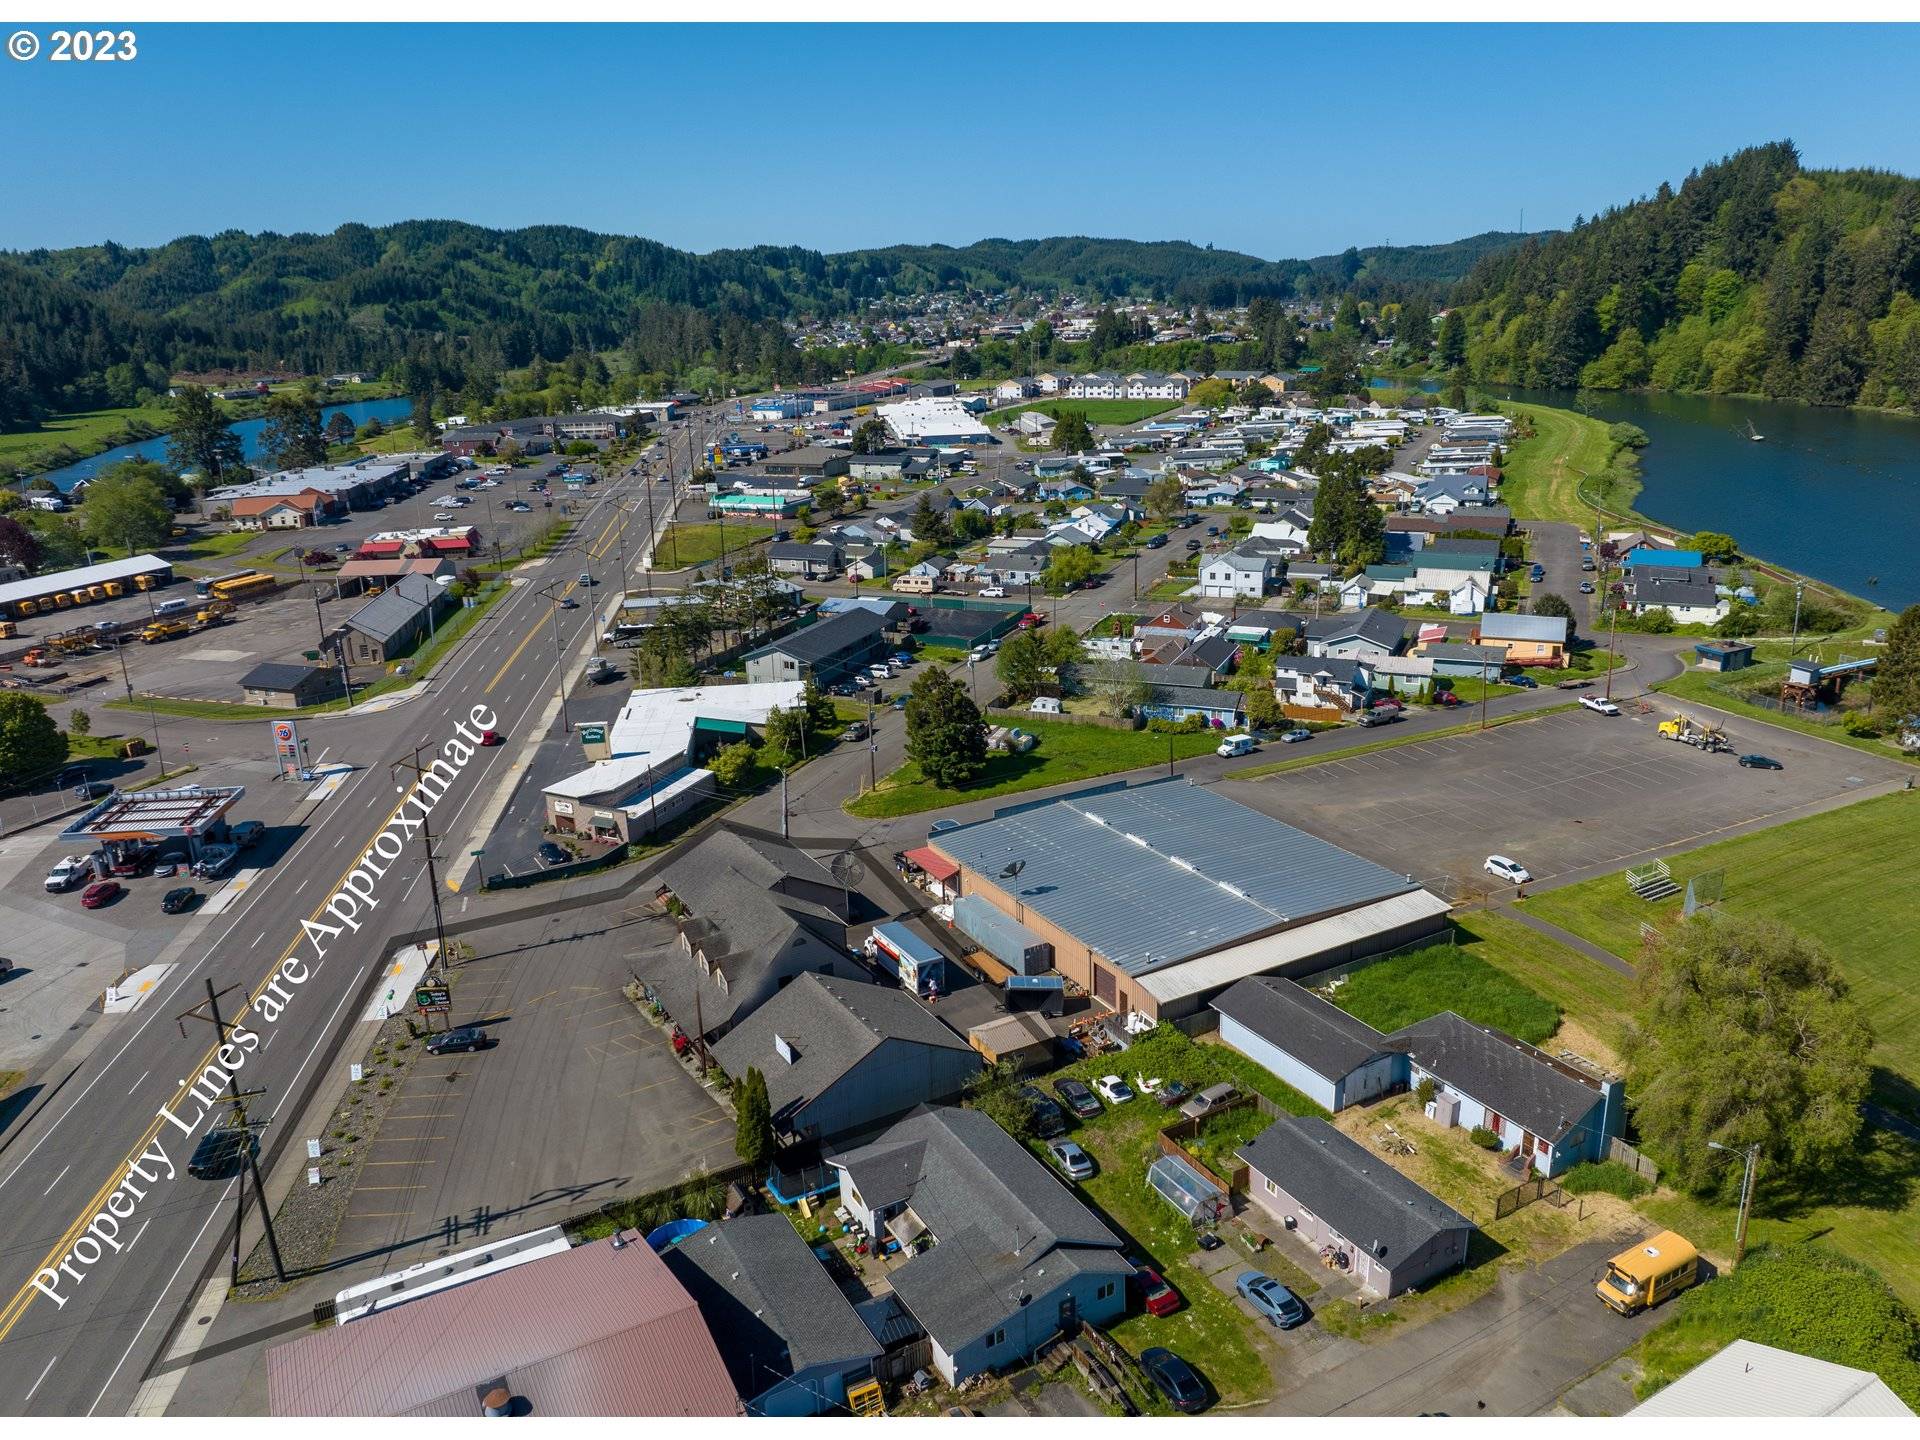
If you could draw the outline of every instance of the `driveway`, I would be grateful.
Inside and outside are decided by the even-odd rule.
[[[1644,1333],[1669,1317],[1661,1308],[1624,1320],[1597,1301],[1592,1286],[1605,1261],[1642,1233],[1634,1230],[1587,1242],[1535,1268],[1506,1270],[1489,1294],[1455,1312],[1404,1332],[1392,1328],[1379,1341],[1352,1348],[1348,1358],[1290,1383],[1290,1353],[1278,1361],[1282,1394],[1265,1409],[1265,1414],[1375,1416],[1445,1415],[1529,1416],[1552,1410],[1561,1395],[1635,1344]]]
[[[1896,764],[1752,721],[1729,719],[1727,728],[1737,752],[1763,751],[1783,761],[1783,771],[1741,769],[1730,754],[1710,755],[1662,738],[1656,728],[1665,708],[1642,714],[1630,703],[1617,718],[1579,710],[1333,761],[1229,787],[1233,798],[1406,874],[1451,900],[1509,891],[1481,870],[1488,854],[1503,853],[1525,864],[1539,884],[1562,883],[1709,842],[1736,830],[1784,821],[1905,782],[1905,770]]]

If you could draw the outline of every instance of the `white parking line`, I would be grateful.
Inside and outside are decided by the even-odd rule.
[[[134,1093],[151,1072],[149,1070],[141,1075],[133,1084],[129,1089],[128,1094]]]
[[[64,1176],[72,1167],[70,1162],[55,1178],[53,1182],[43,1191],[43,1195],[50,1194]]]
[[[27,1404],[60,1357],[56,1356],[49,1360],[47,1365],[21,1402],[21,1413],[24,1413]]]

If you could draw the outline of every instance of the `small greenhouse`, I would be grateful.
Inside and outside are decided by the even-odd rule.
[[[1225,1217],[1228,1207],[1225,1192],[1191,1165],[1172,1155],[1162,1155],[1147,1170],[1147,1184],[1198,1226],[1216,1222]]]

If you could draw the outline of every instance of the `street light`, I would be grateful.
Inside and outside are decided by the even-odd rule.
[[[569,582],[555,580],[540,588],[538,592],[549,599],[556,654],[556,689],[560,704],[560,711],[564,734],[571,731],[570,718],[566,701],[564,667],[564,653],[558,616],[558,597],[554,592],[556,587]]]
[[[1737,1269],[1744,1256],[1759,1147],[1759,1141],[1744,1147],[1730,1146],[1708,1140],[1708,1149],[1744,1156],[1744,1166],[1736,1229],[1734,1265]]]

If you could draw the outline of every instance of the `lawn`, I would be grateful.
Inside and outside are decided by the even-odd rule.
[[[1501,970],[1454,944],[1439,944],[1393,957],[1355,971],[1329,994],[1334,1004],[1385,1034],[1450,1009],[1475,1024],[1495,1027],[1533,1045],[1543,1044],[1559,1029],[1559,1008]]]
[[[264,537],[262,532],[246,530],[233,530],[203,533],[183,542],[162,547],[157,553],[163,558],[188,563],[226,558],[244,550]]]
[[[172,405],[162,402],[143,407],[109,408],[51,416],[35,430],[0,435],[0,465],[9,471],[40,469],[97,454],[136,437],[128,435],[128,425],[145,425],[151,434],[164,431],[173,422]]]
[[[1681,675],[1654,686],[1664,695],[1708,706],[1779,727],[1786,728],[1889,759],[1920,763],[1920,755],[1906,753],[1888,739],[1851,736],[1838,725],[1809,719],[1751,703],[1741,696],[1740,690],[1754,688],[1775,690],[1788,669],[1785,659],[1760,662],[1732,676],[1691,668]]]
[[[1904,790],[1666,858],[1679,884],[1711,870],[1725,871],[1725,910],[1780,920],[1823,943],[1849,980],[1877,1035],[1875,1059],[1914,1085],[1920,1085],[1920,950],[1912,939],[1920,927],[1920,887],[1913,883],[1914,841],[1920,834],[1920,797]],[[1682,896],[1654,905],[1632,898],[1619,873],[1538,894],[1521,903],[1526,910],[1631,960],[1640,952],[1640,923],[1672,924],[1681,916]]]
[[[1405,732],[1378,740],[1339,748],[1316,751],[1265,764],[1229,772],[1227,778],[1234,780],[1256,780],[1317,764],[1347,759],[1390,748],[1461,735],[1481,729],[1481,721],[1476,718],[1470,722],[1434,730]],[[1569,702],[1532,711],[1489,717],[1485,728],[1492,729],[1508,724],[1523,722],[1577,708],[1577,702]]]
[[[1515,443],[1506,459],[1501,481],[1501,499],[1518,518],[1565,522],[1590,528],[1595,514],[1591,487],[1582,495],[1582,481],[1606,472],[1616,449],[1605,423],[1576,412],[1542,406],[1503,402],[1502,409],[1531,419],[1535,434]],[[1631,492],[1606,497],[1615,510],[1633,519]]]
[[[735,558],[756,542],[770,539],[775,532],[773,525],[742,521],[723,525],[717,522],[672,525],[653,554],[654,570],[677,570],[706,565],[720,559],[723,531],[727,556]]]
[[[1079,412],[1090,425],[1128,425],[1142,421],[1177,407],[1180,402],[1171,400],[1068,400],[1040,401],[994,411],[985,419],[995,426],[1004,424],[1029,411],[1038,411],[1052,416],[1057,420],[1067,411]]]
[[[1497,910],[1473,910],[1457,915],[1454,939],[1465,953],[1489,965],[1558,1007],[1565,1023],[1574,1025],[1605,1047],[1606,1053],[1592,1058],[1610,1062],[1617,1049],[1620,1023],[1631,1005],[1632,979],[1546,937],[1514,918]],[[1569,1046],[1584,1053],[1594,1047],[1574,1043]]]
[[[1164,764],[1171,754],[1176,761],[1212,752],[1219,742],[1216,732],[1162,734],[1150,731],[1128,731],[1068,722],[1024,718],[1019,726],[1039,738],[1035,749],[1025,754],[991,753],[982,779],[961,789],[942,788],[925,779],[911,760],[880,780],[879,787],[845,803],[846,812],[865,818],[888,818]]]

